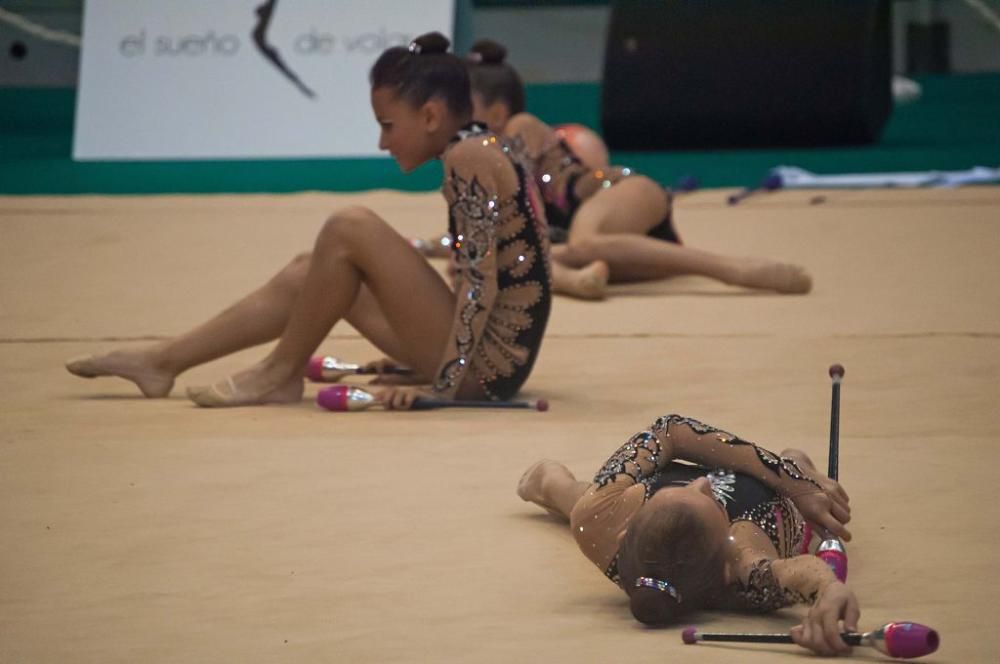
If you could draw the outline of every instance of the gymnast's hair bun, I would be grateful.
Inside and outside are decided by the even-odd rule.
[[[648,588],[635,588],[630,595],[630,609],[633,615],[638,621],[650,626],[660,626],[670,624],[674,619],[678,609],[676,601],[659,591]]]
[[[495,41],[488,39],[480,39],[473,44],[470,53],[470,59],[481,64],[492,64],[496,65],[504,63],[507,53],[507,49],[501,44]]]
[[[420,55],[437,54],[442,54],[446,53],[450,45],[450,41],[444,35],[439,32],[430,32],[417,37],[409,44],[409,52]]]

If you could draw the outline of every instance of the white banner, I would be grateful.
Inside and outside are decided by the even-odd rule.
[[[377,156],[378,127],[371,112],[368,71],[380,53],[390,46],[408,44],[413,37],[435,29],[451,37],[456,0],[86,0],[74,141],[75,160],[340,157]]]

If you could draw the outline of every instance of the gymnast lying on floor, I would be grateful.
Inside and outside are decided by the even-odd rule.
[[[840,635],[844,628],[855,632],[860,612],[855,594],[815,555],[801,555],[804,522],[847,540],[851,537],[844,525],[850,518],[849,497],[840,485],[817,471],[804,451],[788,449],[779,456],[746,440],[687,417],[668,415],[658,418],[649,428],[634,435],[609,458],[590,483],[578,481],[566,467],[554,461],[540,460],[526,471],[517,487],[519,496],[570,522],[572,533],[583,553],[628,594],[633,615],[647,625],[667,625],[698,609],[736,609],[769,612],[801,601],[812,605],[805,620],[791,631],[794,642],[824,656],[850,652]]]

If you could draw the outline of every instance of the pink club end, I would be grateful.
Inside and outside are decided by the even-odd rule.
[[[320,390],[317,394],[316,400],[318,405],[328,410],[333,411],[342,412],[348,410],[348,394],[349,387],[345,385],[334,385]]]
[[[827,550],[825,551],[818,551],[816,555],[828,565],[834,573],[836,578],[841,582],[846,582],[848,571],[848,561],[845,551]]]
[[[845,371],[844,366],[838,363],[830,366],[829,370],[829,374],[831,378],[840,377],[838,378],[843,378]]]
[[[536,403],[536,407],[538,411],[543,412],[547,411],[549,408],[549,404],[547,400],[543,399],[539,399]]]
[[[688,627],[683,630],[682,635],[682,640],[684,644],[691,645],[697,643],[697,631],[695,627]]]
[[[934,629],[917,623],[905,622],[895,622],[885,626],[885,653],[892,657],[906,659],[917,658],[934,652],[938,649],[940,641],[939,635]]]
[[[314,356],[309,361],[306,368],[306,377],[313,382],[323,382],[323,357],[319,356]]]
[[[340,384],[321,389],[317,395],[317,403],[322,407],[328,410],[340,412],[346,411],[351,412],[362,411],[376,405],[376,399],[374,395],[358,387]]]

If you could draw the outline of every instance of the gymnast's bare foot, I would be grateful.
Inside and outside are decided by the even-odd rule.
[[[797,265],[766,260],[748,259],[744,263],[736,272],[730,283],[749,288],[771,290],[788,294],[804,294],[810,292],[812,285],[812,279],[805,269]]]
[[[69,372],[79,377],[92,378],[103,376],[115,376],[134,382],[147,398],[159,398],[166,397],[173,387],[175,375],[158,363],[153,352],[149,350],[126,350],[124,351],[113,351],[105,354],[80,357],[69,360],[65,366]]]
[[[260,365],[229,377],[224,380],[209,386],[189,387],[186,395],[196,404],[203,407],[232,407],[271,404],[295,403],[301,400],[304,389],[303,379],[299,374],[287,379],[276,378],[274,372]]]
[[[554,289],[558,293],[581,299],[592,300],[602,300],[606,295],[606,287],[610,277],[610,268],[604,260],[595,260],[583,268],[577,269],[565,268],[554,273]]]
[[[544,509],[552,515],[562,520],[569,520],[569,515],[565,514],[552,504],[549,499],[549,489],[553,483],[576,483],[576,478],[563,464],[550,460],[540,460],[528,468],[519,480],[517,488],[517,495],[525,501],[533,503]]]

